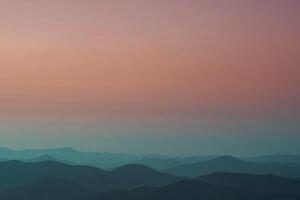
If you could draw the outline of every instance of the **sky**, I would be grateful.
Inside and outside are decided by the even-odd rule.
[[[142,154],[147,153],[157,153],[175,155],[222,154],[244,155],[278,153],[300,153],[300,88],[300,2],[296,0],[225,0],[121,0],[0,0],[0,146],[19,149],[30,148],[42,148],[71,147],[86,151],[100,151],[121,152]]]

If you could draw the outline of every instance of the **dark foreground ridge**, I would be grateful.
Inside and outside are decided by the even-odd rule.
[[[232,188],[213,185],[194,180],[185,180],[164,187],[158,188],[144,188],[136,189],[128,191],[120,191],[101,193],[92,195],[82,198],[76,198],[73,200],[142,200],[164,200],[168,199],[177,200],[197,200],[201,199],[210,200],[254,200],[296,200],[300,197],[296,195],[281,195],[265,194],[261,194],[238,190]]]

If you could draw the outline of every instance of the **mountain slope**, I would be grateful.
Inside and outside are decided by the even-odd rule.
[[[192,180],[184,180],[164,187],[158,188],[141,188],[128,191],[115,191],[103,193],[95,194],[91,195],[87,197],[74,199],[75,200],[168,200],[166,199],[175,200],[201,200],[199,199],[208,200],[268,200],[296,200],[299,198],[295,195],[279,195],[275,196],[271,195],[259,194],[242,191],[230,188],[212,185],[198,181]]]
[[[112,171],[105,171],[97,168],[85,166],[77,166],[69,165],[53,161],[47,161],[36,163],[26,163],[19,161],[9,161],[5,162],[0,162],[0,191],[28,184],[32,182],[35,182],[45,178],[54,178],[69,181],[79,185],[84,189],[90,192],[96,192],[121,189],[131,189],[136,187],[149,186],[160,186],[169,184],[181,180],[181,178],[168,174],[159,172],[148,167],[140,165],[126,165],[118,168]]]
[[[227,156],[222,156],[208,161],[192,164],[184,165],[176,167],[166,170],[166,172],[181,176],[187,176],[194,177],[220,172],[244,173],[257,174],[272,174],[285,177],[300,177],[300,171],[297,167],[293,167],[290,165],[286,165],[283,163],[261,163],[247,162],[233,157]]]
[[[66,163],[68,162],[61,161],[58,159],[52,156],[48,155],[44,155],[36,157],[29,159],[25,159],[19,160],[24,162],[33,163],[47,161],[54,161],[59,162]]]
[[[120,189],[124,190],[125,189],[131,189],[144,186],[161,186],[176,182],[182,179],[182,178],[172,175],[165,173],[160,172],[146,166],[137,164],[128,164],[115,169],[112,171],[106,174],[101,178],[103,183],[101,187],[103,191]]]
[[[220,172],[212,174],[199,177],[196,179],[210,184],[230,187],[242,190],[261,193],[274,194],[300,194],[300,180],[296,179],[285,178],[277,176],[271,175],[255,175],[247,174],[231,173]]]
[[[279,154],[276,154],[272,155],[265,155],[254,157],[244,157],[245,160],[247,160],[255,162],[281,162],[292,163],[296,163],[300,164],[300,155],[291,155]]]
[[[148,166],[157,170],[164,170],[170,168],[171,168],[182,165],[183,163],[176,160],[177,159],[167,158],[144,158],[135,162],[138,164],[140,164]]]
[[[106,169],[110,169],[119,166],[130,163],[133,163],[138,160],[142,159],[142,156],[132,154],[118,153],[114,153],[84,152],[78,151],[74,149],[70,148],[43,149],[39,149],[17,150],[13,150],[6,148],[0,148],[0,158],[10,160],[24,160],[31,159],[42,156],[47,155],[54,157],[59,160],[64,161],[67,163],[72,163],[78,165],[88,165],[102,168]]]
[[[86,194],[87,192],[77,185],[72,182],[59,179],[46,178],[39,181],[32,183],[27,184],[23,186],[17,187],[0,193],[0,199],[3,200],[65,200]]]
[[[44,178],[49,177],[67,180],[76,182],[80,182],[81,185],[86,188],[95,189],[94,185],[102,176],[106,171],[97,168],[85,166],[74,166],[61,163],[53,161],[47,161],[35,163],[26,163],[19,161],[7,161],[5,162],[0,162],[0,181],[0,190],[8,189],[13,187],[20,186],[32,182],[37,181]]]

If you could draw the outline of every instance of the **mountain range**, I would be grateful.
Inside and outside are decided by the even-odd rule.
[[[285,177],[300,177],[300,164],[290,163],[277,162],[267,163],[258,163],[246,161],[229,156],[222,156],[211,160],[190,164],[180,165],[169,169],[165,171],[178,176],[183,176],[196,177],[202,175],[210,174],[218,172],[227,172],[239,173],[262,174],[272,174]]]
[[[14,150],[6,148],[0,148],[0,160],[21,160],[27,162],[32,162],[48,160],[53,160],[76,165],[88,165],[105,169],[109,170],[126,164],[130,164],[134,163],[139,164],[146,165],[153,168],[157,170],[163,170],[183,164],[193,163],[207,160],[217,157],[215,156],[194,156],[178,157],[168,156],[153,154],[143,155],[127,154],[123,153],[93,152],[83,152],[70,148],[41,149]]]
[[[300,200],[300,178],[286,178],[269,174],[257,175],[242,173],[219,172],[191,178],[173,175],[163,172],[158,171],[147,166],[138,164],[127,164],[111,170],[104,170],[96,167],[86,166],[76,166],[51,160],[47,161],[28,162],[13,160],[15,161],[4,161],[0,162],[0,199],[3,200],[114,200],[148,200],[152,199],[163,200],[167,199],[178,200],[194,200],[198,199],[215,200],[277,200]],[[230,162],[234,165],[241,166],[245,164],[236,165],[241,162],[250,163],[231,157],[221,157],[210,160],[211,163]],[[208,160],[200,163],[207,165]],[[227,164],[223,166],[226,169]]]
[[[269,174],[262,175],[244,174],[237,173],[217,172],[217,173],[201,176],[195,179],[200,181],[215,185],[224,186],[233,188],[246,191],[259,193],[272,194],[300,194],[300,179],[294,178],[286,178]]]
[[[20,161],[5,161],[0,163],[0,186],[0,190],[1,191],[28,184],[47,178],[61,179],[75,183],[87,191],[91,192],[124,189],[130,189],[143,186],[160,186],[175,182],[183,178],[160,172],[146,166],[134,164],[122,166],[111,171],[108,171],[93,167],[87,166],[75,166],[53,161],[46,161],[35,163],[27,163]]]
[[[197,200],[201,199],[210,200],[270,200],[299,200],[299,195],[287,194],[282,195],[278,194],[268,194],[251,192],[239,190],[233,188],[214,185],[208,184],[200,181],[192,180],[184,180],[163,187],[157,188],[140,188],[132,190],[126,191],[114,191],[102,193],[94,194],[79,198],[75,198],[74,200],[142,200],[165,200],[169,199],[176,200]]]
[[[138,164],[146,165],[157,170],[166,170],[184,165],[195,164],[212,160],[221,156],[183,156],[183,157],[159,155],[156,154],[140,155],[121,153],[93,152],[83,152],[70,148],[42,149],[13,150],[6,148],[0,148],[0,161],[9,160],[21,160],[25,162],[34,162],[50,160],[62,162],[75,165],[87,165],[97,167],[108,170],[127,164],[137,163]],[[259,163],[280,163],[285,165],[296,166],[300,166],[300,155],[264,155],[266,156],[248,157],[236,157],[244,161]]]

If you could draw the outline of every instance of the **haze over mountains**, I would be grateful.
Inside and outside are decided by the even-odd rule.
[[[175,157],[156,155],[140,155],[86,152],[81,152],[68,148],[18,151],[1,148],[0,154],[0,200],[6,200],[115,200],[156,199],[160,200],[169,199],[181,200],[186,199],[191,200],[198,199],[217,200],[226,199],[243,200],[247,199],[268,200],[295,200],[300,198],[300,165],[296,162],[289,162],[285,159],[269,162],[261,162],[261,156],[259,162],[244,160],[230,156]],[[102,169],[100,165],[114,167]],[[274,156],[264,157],[268,160]],[[290,161],[293,156],[287,156]]]
[[[68,165],[54,161],[46,161],[34,163],[25,163],[21,161],[4,161],[0,163],[0,180],[6,180],[1,182],[0,193],[0,200],[49,200],[53,199],[58,200],[118,200],[159,199],[157,200],[170,199],[180,200],[187,199],[191,200],[202,199],[212,200],[229,199],[242,200],[246,199],[269,200],[294,200],[299,199],[300,191],[300,179],[286,178],[270,175],[259,175],[228,173],[218,173],[199,177],[195,179],[188,179],[185,177],[179,177],[157,171],[145,166],[134,164],[122,166],[112,171],[107,171],[92,167]]]
[[[64,162],[68,162],[76,164],[89,165],[104,168],[111,168],[115,167],[138,160],[140,157],[136,155],[126,154],[99,153],[97,152],[82,152],[69,148],[45,149],[20,150],[22,151],[6,149],[8,148],[0,148],[0,158],[11,159],[9,160],[17,159],[15,160],[31,159],[35,159],[42,156],[51,156],[55,158]]]
[[[13,160],[22,160],[28,162],[38,160],[42,161],[45,160],[53,160],[60,161],[71,164],[84,165],[89,165],[106,169],[110,169],[126,164],[134,163],[147,165],[158,170],[162,170],[177,166],[182,164],[198,162],[208,160],[216,156],[202,156],[180,157],[176,157],[159,155],[155,154],[143,155],[127,154],[123,153],[93,152],[83,152],[70,148],[44,149],[20,150],[13,150],[6,148],[0,148],[0,159]]]
[[[254,157],[243,157],[243,159],[256,162],[287,162],[296,163],[300,163],[300,154],[298,155],[279,154],[278,154],[275,154],[271,155],[265,155]]]
[[[105,169],[111,169],[127,164],[135,163],[149,166],[158,170],[167,170],[179,166],[187,164],[193,164],[211,160],[221,156],[190,156],[182,157],[168,156],[155,154],[141,155],[120,153],[96,152],[83,152],[70,148],[42,149],[16,150],[5,148],[0,148],[0,160],[21,160],[25,162],[33,162],[49,160],[64,162],[64,163],[78,165],[88,165]],[[276,162],[287,165],[296,165],[300,164],[300,155],[264,155],[266,156],[248,157],[236,157],[244,161],[259,162]]]
[[[195,177],[201,175],[209,174],[222,171],[225,172],[243,173],[260,174],[272,174],[287,177],[300,177],[300,165],[295,163],[274,162],[268,163],[270,162],[265,162],[257,163],[253,162],[245,161],[229,156],[221,156],[214,159],[206,161],[190,164],[181,165],[167,170],[170,173],[182,176],[186,176]]]

